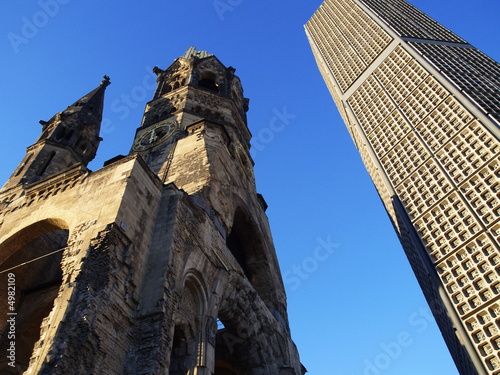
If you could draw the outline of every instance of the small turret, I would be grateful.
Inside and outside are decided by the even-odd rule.
[[[62,111],[53,116],[49,121],[40,121],[42,132],[36,143],[27,148],[26,155],[2,189],[3,190],[25,183],[32,183],[61,171],[71,166],[78,164],[87,165],[95,156],[101,139],[99,135],[102,117],[105,88],[110,84],[109,77],[105,76],[103,80],[98,87]]]

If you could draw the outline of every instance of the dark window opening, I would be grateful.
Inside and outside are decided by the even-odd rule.
[[[46,157],[44,161],[40,167],[37,173],[38,176],[43,176],[47,169],[49,165],[53,159],[56,153],[55,151],[51,151]]]
[[[272,274],[270,269],[271,265],[267,257],[266,249],[263,243],[262,234],[259,230],[255,222],[241,209],[236,209],[235,216],[231,230],[226,240],[226,245],[234,257],[241,267],[244,274],[260,296],[268,306],[274,306],[275,301],[273,295],[273,281]]]
[[[240,232],[236,230],[232,230],[230,234],[227,239],[227,245],[233,255],[239,264],[242,268],[248,279],[250,276],[246,261],[245,246],[244,240]]]
[[[58,140],[62,139],[65,135],[66,131],[66,127],[62,125],[61,125],[55,130],[54,135],[55,139]]]
[[[0,265],[1,276],[14,275],[16,292],[15,298],[16,318],[16,343],[15,368],[10,366],[0,367],[0,374],[21,374],[26,371],[36,342],[39,340],[41,331],[45,328],[48,323],[46,319],[49,315],[54,305],[54,301],[57,297],[62,280],[61,262],[63,249],[67,247],[68,230],[62,229],[56,229],[33,239],[18,249]],[[7,304],[8,286],[7,282],[0,286],[0,313],[6,317],[10,305]],[[0,349],[2,353],[7,353],[10,341],[7,334],[10,325],[4,321],[0,326],[3,334],[0,338]],[[23,238],[30,234],[24,233]],[[36,233],[36,227],[32,230]]]
[[[242,339],[241,335],[236,327],[230,328],[226,328],[225,324],[218,317],[217,322],[217,329],[215,345],[215,361],[214,375],[245,375],[248,373],[244,370],[245,362],[241,356],[242,352],[246,352],[247,350],[244,339]]]
[[[214,79],[208,78],[202,78],[198,83],[199,87],[203,87],[204,88],[215,92],[219,92],[219,88]]]
[[[66,131],[64,138],[65,140],[69,140],[72,136],[74,132],[74,130],[72,129],[70,129]]]
[[[195,353],[196,345],[193,345],[193,340],[187,335],[186,331],[183,327],[175,326],[170,362],[169,374],[174,375],[186,375],[190,369],[194,367],[195,363]]]

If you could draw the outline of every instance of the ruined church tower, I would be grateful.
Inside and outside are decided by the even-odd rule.
[[[128,155],[112,158],[100,170],[90,171],[87,166],[97,152],[105,89],[110,83],[108,77],[94,90],[47,121],[41,121],[42,133],[0,191],[0,316],[7,317],[0,322],[0,374],[62,374],[279,375],[303,375],[305,371],[291,337],[287,317],[285,292],[265,211],[266,203],[255,187],[246,115],[248,103],[234,68],[226,67],[213,55],[191,48],[164,70],[155,67],[157,86],[153,99],[148,102]]]

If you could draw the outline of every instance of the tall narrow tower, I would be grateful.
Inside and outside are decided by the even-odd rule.
[[[4,317],[10,313],[16,322],[14,332],[8,322],[0,325],[1,353],[12,352],[10,357],[1,357],[0,372],[8,374],[68,374],[72,373],[204,375],[271,374],[305,374],[288,327],[285,293],[265,211],[267,205],[255,188],[246,115],[249,105],[234,69],[225,67],[214,55],[191,48],[165,70],[155,68],[158,85],[153,98],[147,105],[129,154],[110,159],[102,169],[92,172],[85,167],[97,149],[104,88],[110,83],[107,78],[98,88],[43,125],[43,133],[0,192],[0,307]],[[15,293],[8,287],[15,283]]]
[[[498,195],[500,188],[500,65],[490,58],[404,0],[325,0],[304,27],[320,71],[384,204],[412,267],[458,368],[461,374],[500,374],[500,245],[500,207]]]

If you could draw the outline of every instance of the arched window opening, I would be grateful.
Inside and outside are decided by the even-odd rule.
[[[174,319],[176,323],[173,335],[172,346],[170,357],[170,363],[169,374],[176,375],[185,375],[197,366],[197,359],[201,357],[204,345],[200,345],[202,324],[201,324],[205,303],[205,299],[202,286],[197,276],[190,274],[186,279],[184,287]]]
[[[194,353],[194,349],[192,343],[192,338],[186,333],[186,329],[180,326],[176,326],[174,330],[173,344],[172,349],[170,363],[169,374],[174,375],[186,375],[189,369],[193,367],[195,359]]]
[[[70,140],[70,139],[74,133],[74,130],[73,129],[69,129],[65,132],[64,139],[66,140]]]
[[[66,129],[66,127],[62,124],[58,126],[58,127],[55,131],[55,132],[54,136],[56,140],[60,140],[65,137]]]
[[[236,260],[242,268],[245,275],[250,279],[251,275],[246,262],[245,248],[245,244],[244,235],[240,231],[233,229],[230,234],[227,238],[227,245]]]
[[[51,230],[30,240],[25,239],[32,233],[36,233],[41,229],[35,225],[27,233],[23,233],[24,243],[16,249],[11,246],[2,246],[2,250],[13,254],[0,265],[0,276],[4,279],[11,281],[0,284],[0,314],[7,317],[12,307],[15,307],[15,339],[16,345],[15,368],[4,363],[0,365],[0,374],[21,374],[28,368],[29,362],[35,343],[39,340],[41,330],[46,324],[45,319],[51,312],[62,281],[61,259],[63,251],[67,246],[68,230],[64,229]],[[7,353],[11,339],[9,339],[10,326],[8,321],[0,322],[0,352]],[[14,306],[7,302],[11,284],[15,284],[15,291]],[[13,244],[22,242],[14,241]]]
[[[38,176],[43,176],[54,157],[56,153],[55,151],[51,151],[46,157],[44,161],[40,167],[37,173]]]
[[[256,225],[242,209],[237,209],[235,215],[232,228],[226,242],[228,248],[241,267],[244,274],[260,296],[268,306],[273,306],[272,287],[272,274],[270,270],[270,265],[266,255],[266,251],[262,239],[262,235],[259,231]]]
[[[261,250],[259,244],[258,237],[253,229],[253,226],[241,209],[236,211],[231,231],[225,243],[243,270],[244,274],[253,285],[255,274],[257,270],[252,265],[252,260],[258,256],[257,253]]]
[[[216,82],[216,78],[214,74],[210,72],[206,72],[201,78],[198,82],[198,86],[215,92],[219,92],[219,88]]]

